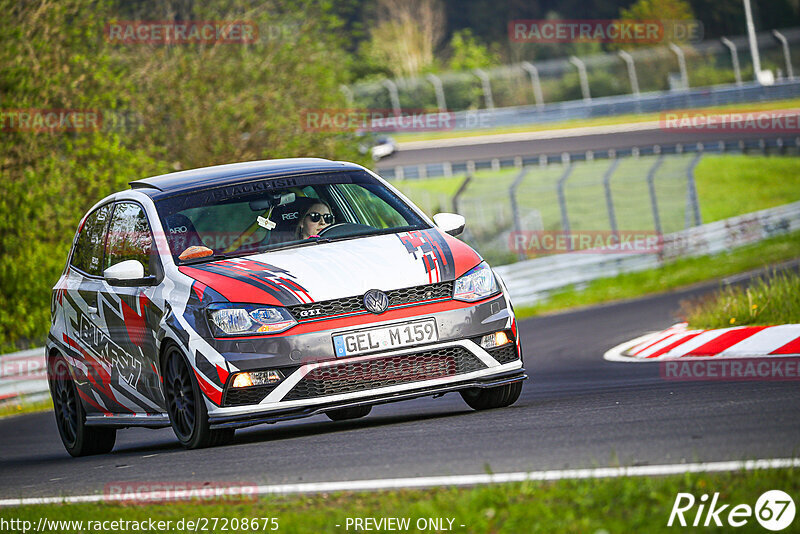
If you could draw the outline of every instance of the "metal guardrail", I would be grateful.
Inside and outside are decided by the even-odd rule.
[[[569,286],[581,287],[593,280],[657,267],[679,257],[693,257],[719,253],[743,245],[757,242],[767,238],[800,230],[800,201],[791,204],[739,216],[698,226],[663,236],[663,247],[658,254],[610,254],[587,251],[567,253],[521,261],[513,264],[495,268],[503,279],[513,301],[517,305],[531,305],[544,299],[551,293]]]
[[[46,368],[44,348],[35,348],[15,353],[0,355],[0,403],[15,401],[22,397],[29,401],[37,401],[50,395],[46,375]]]

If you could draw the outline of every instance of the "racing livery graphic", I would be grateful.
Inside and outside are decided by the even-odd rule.
[[[454,279],[455,272],[453,262],[453,257],[449,247],[443,237],[434,231],[423,230],[398,234],[398,238],[405,246],[407,251],[422,262],[431,283]]]
[[[246,259],[231,259],[194,267],[180,267],[181,272],[198,279],[203,279],[211,281],[223,278],[234,279],[219,282],[221,288],[229,287],[234,281],[246,284],[252,287],[240,289],[247,291],[260,291],[268,294],[270,299],[274,300],[276,304],[287,306],[312,301],[305,289],[292,279],[293,278],[287,271],[275,267],[269,264]]]
[[[59,432],[68,452],[75,456],[108,452],[114,447],[117,429],[135,426],[155,428],[171,426],[181,444],[191,449],[230,442],[236,428],[324,413],[334,421],[367,416],[372,405],[457,391],[475,409],[499,408],[516,402],[525,378],[514,314],[501,280],[475,251],[453,236],[463,228],[463,217],[459,227],[438,226],[376,175],[357,165],[314,158],[253,162],[180,172],[132,182],[132,187],[101,200],[80,222],[64,272],[54,288],[51,303],[52,325],[47,345],[49,378]],[[218,236],[239,236],[233,242]],[[246,234],[248,244],[237,247]]]

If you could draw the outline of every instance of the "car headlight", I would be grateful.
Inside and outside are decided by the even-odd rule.
[[[212,304],[207,310],[210,325],[215,334],[224,336],[270,334],[282,332],[294,326],[298,323],[285,308],[259,305],[243,304]]]
[[[486,262],[482,262],[459,278],[455,281],[454,299],[463,301],[472,302],[486,298],[500,292],[497,281],[490,267]]]

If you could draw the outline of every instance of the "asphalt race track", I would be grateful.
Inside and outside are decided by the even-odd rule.
[[[797,382],[679,382],[660,379],[658,364],[606,362],[601,356],[607,349],[647,331],[671,326],[680,299],[715,288],[716,282],[687,291],[525,321],[520,324],[526,364],[530,377],[519,401],[511,408],[473,413],[456,394],[376,407],[367,419],[334,423],[323,416],[287,423],[238,430],[234,443],[222,448],[188,451],[179,447],[171,430],[129,429],[118,433],[117,445],[110,455],[73,459],[63,450],[52,413],[24,415],[0,420],[0,498],[99,493],[107,483],[129,481],[177,482],[204,481],[275,484],[460,474],[474,474],[551,469],[790,457],[800,453],[800,389]]]
[[[742,139],[759,138],[786,137],[787,133],[775,132],[752,133],[679,130],[666,131],[656,127],[650,130],[581,135],[548,139],[501,142],[484,142],[470,145],[407,149],[402,147],[395,155],[381,160],[376,166],[381,169],[398,166],[449,161],[454,162],[463,162],[469,160],[484,160],[494,158],[506,158],[518,156],[534,156],[542,154],[552,154],[582,152],[589,150],[602,150],[652,146],[658,144],[673,144],[677,143],[690,144],[700,142],[709,143],[725,140],[729,141]]]

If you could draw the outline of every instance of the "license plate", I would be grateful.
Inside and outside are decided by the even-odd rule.
[[[336,357],[342,357],[351,356],[373,352],[393,349],[438,341],[438,335],[434,318],[425,320],[389,326],[367,329],[334,336],[333,340]]]

